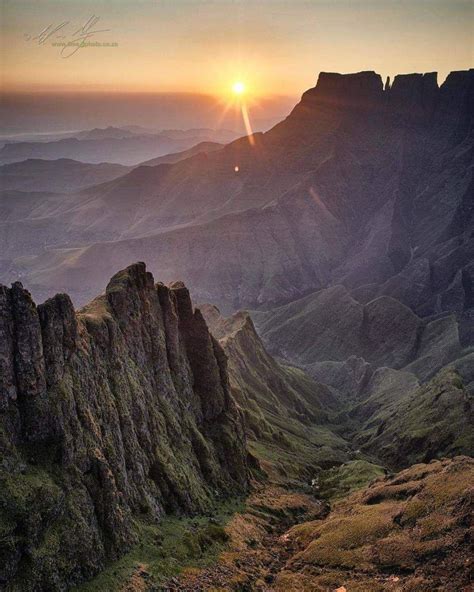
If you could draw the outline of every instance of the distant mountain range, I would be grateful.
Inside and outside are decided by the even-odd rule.
[[[70,159],[60,159],[50,160],[35,158],[0,166],[0,175],[2,191],[8,190],[30,192],[45,191],[70,193],[97,184],[112,180],[130,171],[135,167],[109,163],[90,164]],[[153,166],[159,164],[174,163],[199,153],[207,153],[220,149],[224,145],[214,142],[200,142],[189,149],[179,152],[169,154],[140,163],[140,165]]]
[[[41,240],[44,253],[17,268],[11,253],[18,252],[14,238],[3,246],[9,272],[31,275],[31,288],[44,295],[67,287],[78,302],[84,302],[103,285],[104,277],[133,258],[146,258],[153,270],[165,279],[184,278],[200,299],[216,302],[226,310],[282,303],[338,281],[365,299],[378,293],[394,295],[423,315],[445,309],[458,290],[460,313],[473,305],[466,293],[473,247],[468,230],[472,221],[471,179],[473,71],[452,73],[439,89],[434,75],[399,75],[385,91],[379,75],[370,72],[353,75],[321,74],[316,88],[308,90],[288,118],[267,133],[239,139],[213,154],[199,155],[172,165],[135,169],[119,179],[98,186],[55,210],[53,220],[46,215],[19,221],[23,233],[34,228],[50,240]],[[56,220],[67,230],[68,242],[81,243],[81,251],[60,251]],[[75,265],[90,271],[87,285],[73,281]],[[92,227],[95,236],[114,243],[90,244]],[[453,275],[451,263],[454,259],[457,272]],[[101,253],[99,264],[95,252]]]
[[[72,192],[94,184],[105,182],[118,177],[128,172],[132,168],[123,165],[109,163],[91,164],[65,158],[50,160],[35,158],[29,158],[22,161],[0,166],[0,178],[2,191],[7,190],[32,191]]]
[[[69,159],[76,160],[86,163],[104,163],[108,162],[126,165],[136,165],[144,161],[171,153],[188,149],[202,142],[228,142],[237,137],[237,133],[227,130],[215,130],[207,129],[154,131],[134,126],[126,128],[118,128],[114,127],[100,128],[69,134],[64,137],[49,139],[42,137],[36,141],[7,141],[0,150],[0,164],[7,164],[33,158],[54,160],[55,159]]]

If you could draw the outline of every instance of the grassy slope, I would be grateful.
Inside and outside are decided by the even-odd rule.
[[[121,590],[125,582],[139,584],[140,580],[149,588],[160,584],[177,575],[185,568],[203,568],[215,561],[219,553],[225,548],[228,538],[224,527],[234,513],[243,509],[243,500],[233,499],[216,505],[211,516],[181,517],[171,516],[165,517],[159,525],[142,520],[135,520],[135,528],[139,542],[123,557],[110,565],[98,576],[92,580],[75,588],[75,592],[96,592]]]
[[[415,390],[404,394],[400,399],[380,408],[356,433],[355,440],[363,450],[378,456],[382,461],[395,468],[402,468],[421,461],[427,462],[434,458],[459,454],[474,454],[474,397],[465,389],[458,373],[453,368],[446,368],[440,372],[429,382],[420,386]]]
[[[299,369],[281,364],[268,354],[255,330],[250,316],[244,312],[237,313],[225,320],[213,306],[206,305],[201,308],[212,331],[219,340],[228,357],[228,366],[232,392],[245,416],[249,449],[260,462],[263,469],[274,479],[286,482],[297,481],[309,484],[311,480],[321,469],[346,462],[352,456],[350,444],[333,429],[332,422],[336,417],[336,409],[340,404],[337,394],[331,389],[314,381]]]
[[[433,590],[456,591],[468,589],[471,557],[467,529],[472,508],[472,484],[474,477],[474,459],[467,457],[456,457],[455,459],[415,465],[394,476],[378,480],[369,487],[346,498],[337,505],[327,519],[308,522],[295,527],[287,535],[294,547],[293,556],[277,579],[276,591],[331,590],[343,586],[354,592],[375,592],[389,590],[405,590],[427,592]]]

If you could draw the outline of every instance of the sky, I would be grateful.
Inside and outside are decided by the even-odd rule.
[[[191,93],[225,98],[236,80],[244,82],[249,100],[284,96],[295,99],[315,84],[320,71],[354,72],[373,69],[384,77],[400,73],[438,71],[440,83],[450,71],[473,67],[474,2],[459,0],[212,0],[2,0],[1,17],[2,38],[1,57],[2,88],[4,93],[108,94],[139,93]],[[93,45],[64,47],[56,44],[82,41]]]

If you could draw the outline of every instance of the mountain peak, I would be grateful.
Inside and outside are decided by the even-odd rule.
[[[383,85],[381,76],[374,71],[360,71],[362,72],[346,74],[326,72],[320,72],[315,89],[320,93],[329,94],[339,93],[342,91],[347,91],[364,94],[368,92],[379,92],[383,90]]]
[[[306,91],[286,121],[299,122],[298,133],[317,120],[325,120],[330,113],[337,115],[372,112],[385,115],[389,117],[395,115],[396,122],[401,114],[407,121],[435,125],[433,117],[441,120],[448,118],[453,121],[462,121],[460,124],[464,129],[469,123],[474,93],[474,69],[451,72],[440,87],[437,81],[437,72],[400,74],[395,76],[392,83],[388,76],[384,85],[381,76],[374,71],[365,71],[347,74],[331,72],[320,72],[316,86]]]
[[[383,96],[383,84],[381,76],[373,71],[365,71],[357,73],[345,74],[327,72],[321,72],[315,87],[310,89],[303,94],[302,103],[308,105],[316,104],[319,105],[329,105],[339,107],[370,107]]]
[[[363,71],[355,73],[344,74],[332,72],[320,72],[316,86],[303,93],[303,99],[316,99],[347,104],[358,100],[381,99],[386,92],[391,99],[396,97],[397,99],[408,98],[412,100],[417,97],[426,99],[427,95],[435,100],[440,89],[446,90],[451,89],[464,91],[470,87],[474,80],[474,69],[460,71],[454,71],[449,74],[443,84],[439,86],[437,80],[437,72],[397,74],[390,85],[390,76],[384,85],[381,76],[374,71]]]

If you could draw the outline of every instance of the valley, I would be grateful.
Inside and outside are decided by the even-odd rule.
[[[472,393],[465,389],[460,373],[450,366],[422,385],[401,393],[403,383],[386,379],[387,367],[372,381],[382,386],[377,396],[362,400],[312,379],[300,369],[271,357],[246,312],[225,319],[211,304],[193,310],[187,289],[179,282],[169,288],[155,282],[141,263],[115,274],[104,293],[75,314],[68,296],[59,295],[36,308],[28,293],[18,284],[2,291],[2,379],[2,450],[8,463],[1,469],[2,554],[10,589],[49,588],[59,575],[68,586],[101,573],[76,591],[117,590],[279,590],[289,586],[303,590],[329,590],[346,584],[356,590],[387,590],[430,589],[434,581],[440,589],[453,590],[469,582],[469,556],[465,534],[471,508],[472,459],[460,455],[472,454]],[[329,562],[320,546],[315,561],[310,553],[312,537],[318,538],[327,531],[328,545],[337,545],[341,555]],[[461,565],[453,576],[451,559],[444,571],[422,558],[450,557],[454,547]],[[380,538],[396,561],[390,563],[365,545]],[[69,550],[93,537],[95,554],[69,555]],[[430,530],[435,512],[454,516]],[[34,535],[35,547],[26,553],[22,533]],[[365,408],[376,409],[370,421],[364,424]],[[343,546],[346,535],[362,547]],[[407,556],[406,544],[418,550]]]

